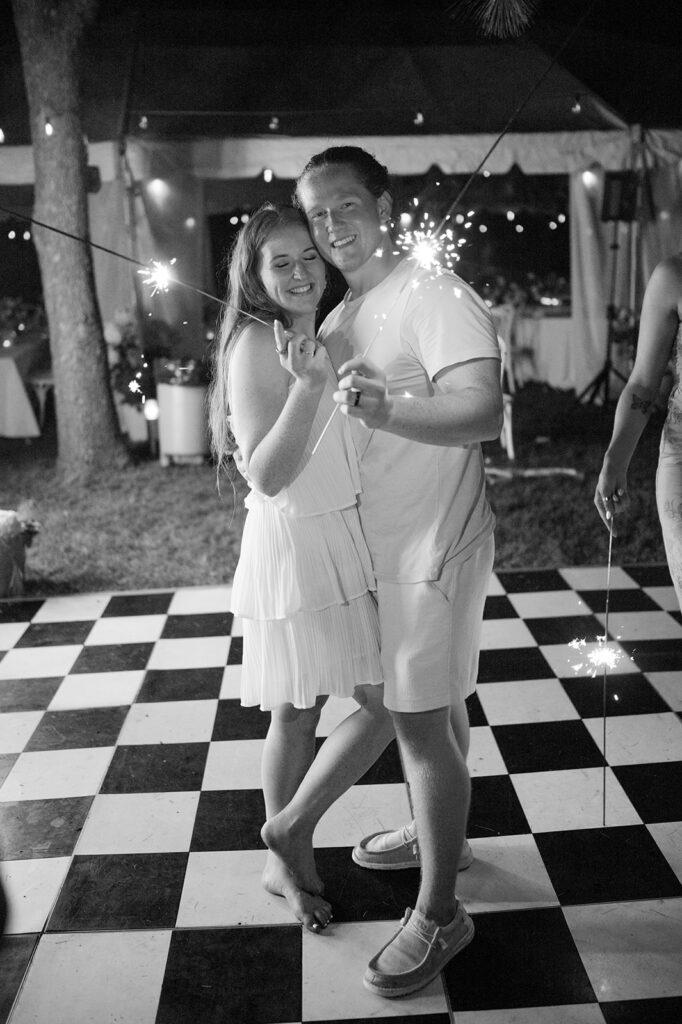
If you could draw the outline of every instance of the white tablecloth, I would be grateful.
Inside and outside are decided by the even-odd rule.
[[[566,390],[574,389],[575,383],[572,366],[571,335],[571,316],[521,316],[516,318],[514,330],[515,370],[517,381],[521,384],[531,380],[547,384],[554,388]],[[529,357],[523,358],[523,350],[527,350]]]
[[[44,339],[28,339],[17,343],[10,348],[0,348],[0,436],[18,438],[30,438],[40,436],[41,431],[26,386],[26,380],[30,374],[31,369],[49,353],[48,342]]]

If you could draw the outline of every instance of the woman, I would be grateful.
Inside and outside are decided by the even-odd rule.
[[[236,239],[230,264],[227,306],[219,332],[209,404],[212,444],[220,471],[232,456],[251,488],[241,550],[233,584],[232,611],[244,620],[241,704],[272,711],[262,762],[262,781],[267,815],[270,819],[290,803],[313,760],[319,713],[327,695],[356,696],[360,713],[369,708],[382,715],[378,634],[372,567],[360,528],[356,502],[360,478],[346,417],[335,416],[313,458],[311,452],[331,412],[337,381],[325,349],[314,342],[315,314],[325,288],[325,269],[300,210],[266,204],[251,217]],[[263,882],[267,890],[285,897],[297,918],[313,932],[329,924],[331,907],[322,897],[311,848],[305,869],[296,880],[275,853],[269,852]],[[343,722],[322,748],[345,750],[350,726]]]
[[[659,262],[647,286],[643,300],[635,364],[617,404],[612,436],[605,455],[595,494],[594,502],[604,523],[618,536],[617,519],[627,500],[627,472],[632,456],[653,408],[668,362],[672,359],[674,380],[662,433],[656,481],[656,498],[668,564],[678,601],[682,607],[682,253]]]

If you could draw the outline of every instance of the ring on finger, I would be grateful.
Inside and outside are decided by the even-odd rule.
[[[353,407],[358,407],[360,402],[361,392],[359,389],[354,389],[354,396]]]

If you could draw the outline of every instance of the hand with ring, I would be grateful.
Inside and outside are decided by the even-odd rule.
[[[274,324],[275,343],[281,364],[293,377],[318,391],[324,386],[326,378],[326,354],[324,346],[317,344],[314,338],[309,338],[304,334],[293,329],[285,330],[280,321],[276,320]]]
[[[379,368],[363,357],[355,357],[342,365],[339,369],[339,386],[333,397],[344,414],[359,419],[368,427],[374,429],[383,427],[389,418],[390,398],[387,391],[385,375]]]

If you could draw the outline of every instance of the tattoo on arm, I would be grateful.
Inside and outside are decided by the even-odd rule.
[[[646,415],[649,409],[653,402],[649,400],[644,400],[640,398],[636,395],[633,395],[631,408],[634,412],[634,410],[640,409],[643,415]]]

